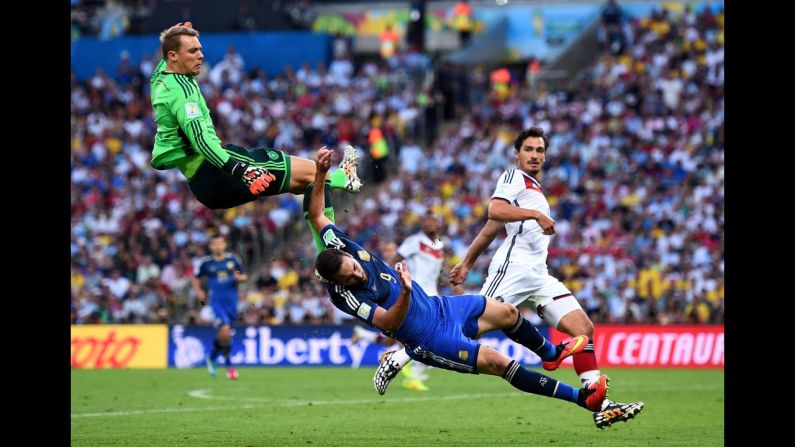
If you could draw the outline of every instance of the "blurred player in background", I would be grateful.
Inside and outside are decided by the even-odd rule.
[[[247,274],[241,273],[242,267],[240,259],[235,255],[226,251],[227,244],[223,236],[215,235],[210,240],[209,246],[211,255],[203,258],[197,266],[192,281],[194,290],[200,303],[204,305],[208,296],[201,287],[201,279],[206,277],[209,293],[210,303],[214,314],[213,326],[218,329],[211,353],[205,357],[209,375],[216,377],[215,359],[220,355],[224,356],[227,377],[232,380],[238,379],[238,373],[231,363],[232,326],[237,319],[238,283],[248,280]]]

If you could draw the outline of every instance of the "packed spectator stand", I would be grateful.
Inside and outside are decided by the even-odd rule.
[[[507,98],[492,90],[484,68],[468,72],[436,62],[418,53],[404,50],[388,61],[356,61],[343,48],[329,65],[290,67],[276,77],[248,65],[233,47],[220,63],[202,71],[199,81],[221,140],[254,147],[269,146],[309,159],[321,145],[337,148],[346,141],[361,149],[364,190],[357,197],[336,193],[338,225],[368,249],[379,251],[385,242],[399,242],[417,230],[417,219],[429,211],[440,216],[450,251],[442,278],[464,253],[485,222],[488,203],[499,175],[513,164],[512,138],[523,128],[536,124],[552,135],[542,185],[556,222],[548,259],[550,271],[572,290],[595,323],[723,323],[724,139],[723,14],[686,12],[673,18],[666,10],[656,10],[651,16],[627,22],[618,46],[606,39],[603,54],[567,88],[551,90],[542,83],[531,88],[517,69]],[[99,73],[83,82],[72,78],[72,171],[71,275],[72,323],[210,323],[210,308],[200,308],[189,285],[195,262],[205,254],[209,235],[220,232],[254,275],[241,289],[241,322],[248,324],[320,324],[347,320],[329,304],[324,288],[313,278],[314,249],[302,217],[301,198],[286,193],[227,211],[212,211],[196,202],[178,170],[156,171],[149,166],[154,127],[149,101],[148,78],[160,55],[152,54],[137,62],[121,55],[116,73]],[[467,292],[478,293],[497,241],[482,255],[464,283]],[[386,158],[373,160],[368,136],[373,128],[381,129],[390,151]]]

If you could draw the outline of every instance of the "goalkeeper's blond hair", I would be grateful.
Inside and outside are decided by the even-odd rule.
[[[181,40],[180,37],[182,35],[199,37],[199,32],[193,28],[191,22],[182,22],[167,29],[160,33],[160,39],[163,59],[167,59],[167,55],[169,51],[179,52]]]

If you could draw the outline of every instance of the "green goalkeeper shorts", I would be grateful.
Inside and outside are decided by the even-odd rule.
[[[191,192],[202,204],[212,209],[229,209],[255,200],[259,197],[277,195],[287,192],[289,188],[291,167],[290,156],[281,151],[267,148],[254,148],[248,149],[232,144],[226,144],[222,146],[233,159],[266,169],[277,178],[261,196],[254,196],[240,178],[232,176],[205,160],[188,182]]]

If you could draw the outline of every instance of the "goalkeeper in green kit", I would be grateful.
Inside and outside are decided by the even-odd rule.
[[[195,78],[201,71],[204,58],[198,32],[189,21],[175,25],[160,33],[160,42],[163,58],[153,71],[150,83],[152,109],[157,127],[151,165],[158,170],[177,168],[187,179],[191,192],[204,206],[214,209],[227,209],[265,197],[284,193],[303,194],[315,179],[315,162],[304,158],[290,156],[281,151],[268,148],[245,148],[231,144],[222,144],[217,135],[208,109]],[[349,145],[344,148],[344,154],[338,170],[333,172],[328,182],[331,188],[357,192],[363,186],[356,173],[359,159],[356,149]],[[334,212],[328,194],[326,215],[334,222]],[[313,227],[309,225],[318,247],[325,247]]]
[[[151,162],[152,167],[159,170],[178,168],[188,181],[191,192],[202,204],[212,209],[229,209],[262,197],[286,193],[303,194],[315,177],[315,161],[288,155],[281,151],[268,148],[245,148],[230,144],[222,144],[215,131],[208,107],[194,77],[200,73],[204,59],[198,33],[188,21],[171,27],[161,33],[160,38],[163,59],[154,70],[150,81],[152,106],[157,128]],[[362,185],[357,175],[358,155],[354,147],[347,145],[339,168],[330,177],[330,187],[357,193]]]

